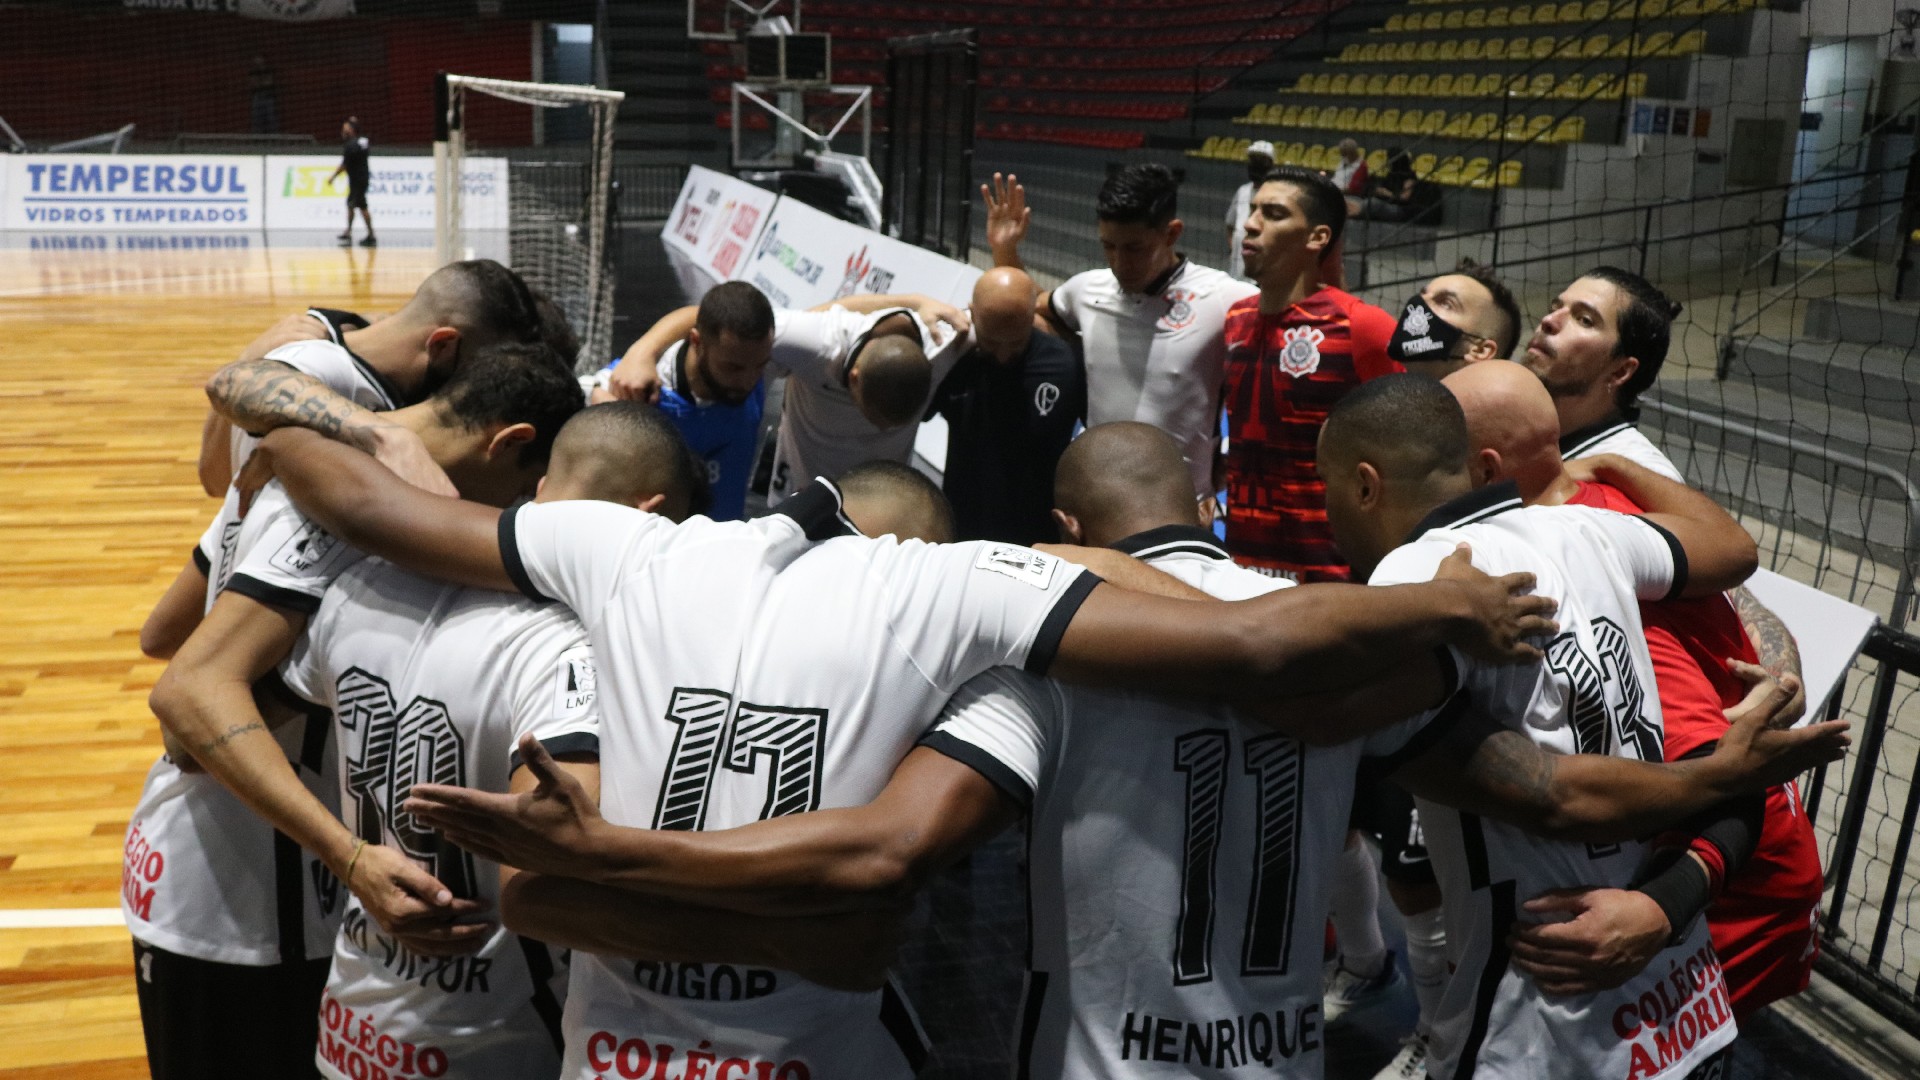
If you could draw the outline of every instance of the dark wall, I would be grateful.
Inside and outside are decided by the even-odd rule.
[[[523,80],[531,77],[534,36],[530,22],[500,19],[354,18],[299,24],[147,13],[99,13],[0,8],[0,114],[30,143],[93,135],[134,121],[137,139],[158,139],[182,132],[246,133],[253,129],[251,66],[255,56],[265,58],[272,80],[278,132],[313,135],[325,145],[337,141],[341,119],[356,114],[377,146],[432,141],[432,80],[435,71]],[[481,98],[467,110],[469,139],[479,145],[519,146],[531,141],[531,114],[527,107]]]

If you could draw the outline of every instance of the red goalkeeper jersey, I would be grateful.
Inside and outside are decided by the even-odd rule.
[[[1224,396],[1228,420],[1226,546],[1239,564],[1302,581],[1347,580],[1348,566],[1335,549],[1326,521],[1324,486],[1315,469],[1316,441],[1329,410],[1349,391],[1364,381],[1404,369],[1385,354],[1396,323],[1388,313],[1340,290],[1326,286],[1277,315],[1261,315],[1258,295],[1234,304],[1227,315]]]
[[[1757,848],[1744,867],[1729,877],[1707,912],[1713,943],[1721,960],[1736,1018],[1742,1018],[1771,1002],[1805,990],[1818,945],[1816,922],[1823,884],[1817,841],[1794,784],[1768,789],[1763,827]],[[1664,753],[1672,761],[1715,742],[1727,726],[1723,711],[1743,699],[1746,688],[1726,666],[1728,657],[1757,664],[1757,656],[1734,608],[1724,594],[1712,597],[1642,604],[1642,614],[1664,719]],[[1638,514],[1641,510],[1610,486],[1583,483],[1574,503]],[[1717,862],[1717,851],[1700,841],[1693,849],[1711,862]]]

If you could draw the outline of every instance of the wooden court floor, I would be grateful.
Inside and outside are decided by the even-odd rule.
[[[145,698],[163,666],[138,654],[137,629],[218,506],[199,490],[194,465],[203,410],[202,380],[280,315],[311,303],[375,313],[396,309],[430,267],[430,252],[403,249],[269,248],[258,234],[232,238],[240,246],[182,251],[112,236],[76,251],[72,239],[0,234],[0,607],[0,1079],[147,1077],[127,932],[122,925],[46,925],[114,919],[125,827],[160,741]]]

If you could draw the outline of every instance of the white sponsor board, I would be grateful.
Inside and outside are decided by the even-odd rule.
[[[191,232],[257,231],[263,227],[263,162],[258,156],[32,154],[4,156],[5,181],[0,186],[0,227],[12,230]]]
[[[750,282],[767,295],[776,308],[803,309],[850,295],[915,292],[965,306],[980,270],[841,220],[790,198],[781,198],[736,279]]]
[[[266,226],[273,229],[321,229],[342,227],[345,221],[346,177],[332,175],[340,163],[339,155],[271,156],[265,159]],[[368,202],[376,230],[433,230],[435,209],[435,173],[433,157],[370,156]],[[508,228],[508,163],[504,158],[467,158],[463,165],[462,214],[464,227],[472,231]]]
[[[1879,617],[1871,611],[1763,568],[1746,581],[1747,588],[1787,626],[1799,646],[1807,703],[1806,723],[1824,719],[1824,707],[1843,679]]]
[[[779,197],[774,193],[708,168],[692,166],[662,234],[663,244],[681,253],[716,282],[733,279],[754,247]]]

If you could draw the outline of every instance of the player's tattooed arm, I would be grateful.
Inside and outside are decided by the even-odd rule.
[[[282,428],[269,434],[254,455],[269,463],[291,499],[308,517],[348,545],[421,574],[454,583],[511,592],[518,590],[505,569],[498,536],[500,509],[417,490],[379,462],[365,454],[302,429]]]
[[[1559,755],[1467,708],[1422,753],[1399,767],[1391,778],[1422,798],[1499,820],[1549,839],[1608,843],[1645,836],[1701,813],[1727,798],[1778,784],[1843,755],[1848,742],[1844,720],[1784,732],[1767,727],[1770,719],[1786,704],[1792,692],[1750,665],[1736,665],[1736,670],[1753,685],[1746,699],[1727,713],[1730,725],[1711,756],[1662,764],[1591,754]]]
[[[1742,624],[1754,646],[1762,667],[1777,679],[1791,674],[1797,681],[1802,675],[1801,656],[1794,636],[1781,619],[1761,602],[1746,586],[1740,586],[1728,594],[1735,606]],[[1790,726],[1804,715],[1806,703],[1803,691],[1773,723],[1780,726]]]

